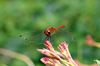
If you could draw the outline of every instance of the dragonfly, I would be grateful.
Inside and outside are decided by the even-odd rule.
[[[46,35],[46,40],[50,40],[52,35],[56,32],[61,28],[64,28],[66,26],[62,25],[56,28],[54,27],[49,27],[44,30],[44,34]]]
[[[59,29],[61,29],[65,27],[64,25],[61,25],[57,27],[54,27],[50,26],[52,27],[47,27],[47,28],[40,32],[38,32],[40,33],[36,35],[36,32],[35,34],[36,30],[35,32],[31,32],[30,35],[30,37],[29,38],[25,36],[23,35],[25,34],[20,34],[19,37],[21,37],[26,40],[28,40],[37,41],[37,39],[40,40],[38,39],[44,40],[42,41],[49,40],[50,41],[53,34],[54,34],[60,31]],[[45,37],[45,38],[44,39],[44,37]],[[35,38],[36,38],[36,39],[35,40]],[[34,40],[32,40],[32,39],[33,39]]]
[[[72,42],[74,43],[74,42],[77,42],[75,41],[76,40],[75,38],[70,31],[68,31],[66,29],[64,29],[65,28],[65,25],[61,25],[57,27],[49,27],[44,30],[44,34],[46,36],[45,40],[49,40],[51,43],[53,38],[56,38],[57,41],[58,41],[58,43],[64,42],[63,41],[66,41],[70,43]],[[56,34],[54,35],[54,34]],[[64,29],[64,30],[63,29]],[[55,40],[55,39],[54,39]]]
[[[26,42],[25,43],[27,43],[27,45],[26,46],[29,48],[32,47],[33,48],[33,46],[37,45],[38,46],[40,47],[43,46],[45,40],[49,40],[49,41],[54,43],[54,42],[58,42],[61,43],[62,41],[68,41],[68,38],[70,40],[70,39],[73,39],[72,35],[71,34],[70,32],[65,30],[65,25],[61,25],[57,27],[51,26],[44,29],[44,30],[41,30],[41,31],[36,30],[35,32],[30,32],[30,36],[29,37],[24,37],[24,35],[19,35],[19,37],[22,37],[23,39],[25,39]],[[34,45],[34,44],[36,44]],[[70,39],[69,38],[70,38]]]

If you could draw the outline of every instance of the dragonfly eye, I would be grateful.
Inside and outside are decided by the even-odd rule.
[[[49,36],[51,33],[52,32],[48,32]]]

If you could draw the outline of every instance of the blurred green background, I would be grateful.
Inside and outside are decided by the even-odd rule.
[[[43,43],[45,36],[43,33],[44,29],[51,26],[56,27],[57,27],[63,24],[65,25],[65,28],[60,30],[62,31],[60,32],[58,32],[52,36],[51,42],[52,42],[54,47],[57,48],[58,45],[63,41],[67,41],[69,44],[69,48],[73,58],[76,59],[77,59],[83,63],[90,64],[95,62],[92,60],[99,59],[100,59],[100,49],[98,48],[89,46],[85,44],[85,39],[87,34],[89,34],[96,40],[94,41],[100,42],[100,0],[0,0],[0,48],[3,48],[8,49],[15,52],[26,55],[34,62],[35,66],[44,66],[44,64],[39,60],[44,56],[35,49],[41,48],[45,48],[44,47]],[[13,59],[9,57],[7,57],[0,55],[0,66],[27,66],[25,63],[17,59]]]

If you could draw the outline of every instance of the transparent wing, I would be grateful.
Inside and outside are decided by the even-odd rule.
[[[72,32],[71,32],[66,29],[61,29],[56,32],[55,33],[55,34],[51,36],[51,40],[53,43],[53,41],[59,44],[60,43],[65,41],[69,43],[73,43],[75,40],[75,38]]]
[[[38,46],[38,49],[40,47],[41,48],[43,46],[45,38],[46,37],[43,33],[43,31],[38,32],[40,31],[37,32],[35,31],[33,32],[28,33],[30,34],[26,33],[19,34],[19,37],[24,40],[24,46],[23,44],[24,48],[24,49],[29,50],[27,49],[31,50],[29,49],[36,49],[34,47]]]

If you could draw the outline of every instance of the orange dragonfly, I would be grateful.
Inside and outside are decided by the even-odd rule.
[[[60,28],[64,28],[66,26],[63,25],[58,26],[57,28],[53,27],[49,27],[44,30],[44,31],[37,35],[36,36],[34,31],[32,34],[33,36],[31,37],[33,37],[34,41],[37,39],[34,39],[35,38],[41,38],[41,36],[43,40],[43,36],[46,36],[44,40],[50,40],[52,35],[56,33],[58,31],[59,31]],[[23,37],[25,35],[19,35],[19,37]],[[28,36],[27,38],[23,38],[26,40],[28,40]],[[45,35],[40,35],[43,34]]]
[[[44,46],[42,45],[46,39],[47,40],[48,40],[54,43],[55,43],[55,39],[57,43],[58,41],[59,43],[63,41],[69,41],[69,42],[74,40],[72,40],[73,38],[72,34],[68,31],[65,30],[65,26],[63,25],[61,25],[57,27],[54,27],[50,26],[52,27],[47,27],[46,29],[42,31],[38,31],[30,32],[30,34],[25,34],[29,36],[28,37],[24,35],[21,35],[19,36],[25,39],[25,43],[28,44],[25,46],[29,48],[32,47],[32,49],[35,43],[37,46],[41,46],[39,45]],[[54,36],[54,34],[55,34],[55,35]]]
[[[46,40],[49,40],[53,34],[59,30],[60,28],[64,28],[66,26],[62,25],[58,27],[57,28],[53,27],[46,28],[44,31],[44,33],[46,36]]]

